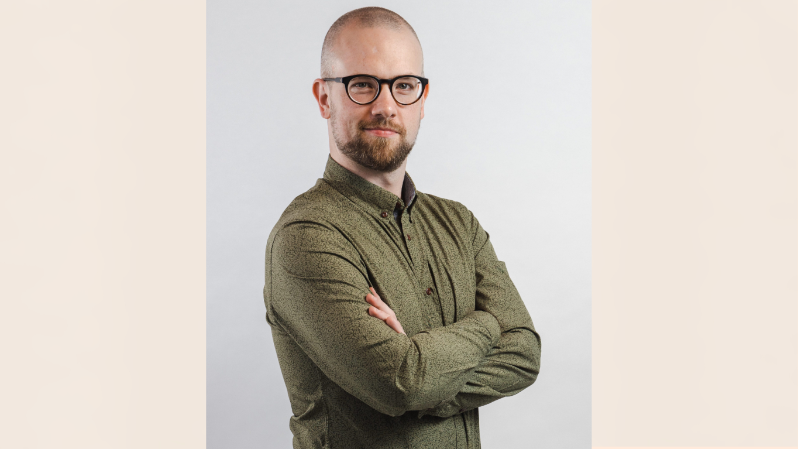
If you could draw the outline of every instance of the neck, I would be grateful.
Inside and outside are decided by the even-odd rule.
[[[406,169],[407,159],[394,171],[388,173],[374,170],[363,166],[355,162],[342,153],[334,145],[331,149],[331,156],[337,163],[351,172],[384,189],[392,193],[401,198],[401,193]]]

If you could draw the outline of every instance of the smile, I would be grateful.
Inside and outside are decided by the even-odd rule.
[[[379,128],[374,128],[370,129],[365,129],[365,131],[376,136],[384,137],[388,137],[398,134],[394,131],[389,129]]]

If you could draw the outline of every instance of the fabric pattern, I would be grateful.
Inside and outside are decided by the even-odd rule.
[[[411,177],[406,173],[401,198],[350,172],[329,157],[323,178],[289,205],[270,234],[266,247],[264,300],[277,354],[293,412],[289,420],[294,448],[358,449],[392,448],[480,449],[478,407],[519,392],[536,380],[540,363],[540,338],[503,262],[498,260],[488,236],[472,213],[460,203],[417,191]],[[407,335],[397,333],[381,320],[368,314],[369,304],[364,300],[370,286],[395,313]]]

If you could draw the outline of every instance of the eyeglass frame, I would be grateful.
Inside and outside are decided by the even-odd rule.
[[[392,79],[381,79],[372,75],[362,74],[358,74],[344,77],[330,78],[322,78],[322,80],[339,82],[343,84],[348,97],[353,103],[360,105],[367,105],[373,103],[379,96],[381,92],[382,84],[388,84],[390,87],[389,92],[396,103],[404,106],[408,106],[416,103],[422,98],[429,80],[423,77],[415,75],[404,75],[398,76]],[[350,81],[357,77],[367,77],[376,80],[378,83],[377,93],[372,100],[366,103],[359,103],[352,98],[348,91],[348,85]],[[422,89],[417,99],[410,103],[402,103],[395,98],[393,91],[393,86],[398,79],[412,77],[421,81]]]

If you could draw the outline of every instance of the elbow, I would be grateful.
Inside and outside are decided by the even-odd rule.
[[[420,410],[434,407],[435,404],[423,399],[428,395],[421,391],[406,389],[396,383],[390,385],[386,385],[375,409],[384,414],[393,417],[398,417],[409,411]]]
[[[362,393],[357,397],[379,413],[393,417],[398,417],[409,411],[430,408],[436,404],[428,404],[431,391],[426,391],[433,386],[428,381],[424,368],[424,364],[414,344],[408,344],[405,356],[393,364],[386,364],[378,369],[370,371],[370,375],[365,378],[361,376],[351,379],[353,383],[352,387],[356,387]]]
[[[537,378],[540,370],[541,348],[541,342],[539,334],[533,330],[531,334],[528,338],[523,352],[524,352],[526,362],[524,368],[525,378],[526,384],[524,388],[533,384]]]
[[[536,331],[534,334],[535,337],[533,346],[534,348],[530,355],[530,360],[532,367],[533,372],[534,370],[534,375],[530,384],[534,382],[536,379],[540,370],[541,350],[541,342],[539,334],[538,335]]]
[[[398,417],[411,410],[413,410],[412,402],[405,396],[399,395],[397,391],[389,395],[384,394],[379,398],[375,398],[369,405],[380,413],[393,417]]]
[[[382,384],[378,394],[374,398],[374,403],[370,405],[378,411],[388,416],[397,417],[407,412],[433,408],[446,397],[453,396],[457,393],[456,382],[448,382],[449,388],[442,389],[440,385],[433,384],[427,381],[424,376],[408,378],[408,376],[397,372],[397,376],[393,379],[386,378]]]
[[[365,397],[363,401],[380,413],[393,417],[398,417],[411,410],[413,401],[411,393],[398,388],[396,384],[386,381],[376,390],[366,399]]]
[[[399,406],[395,404],[380,404],[379,406],[373,408],[379,412],[386,415],[393,417],[397,417],[402,415],[408,410],[403,407]]]

